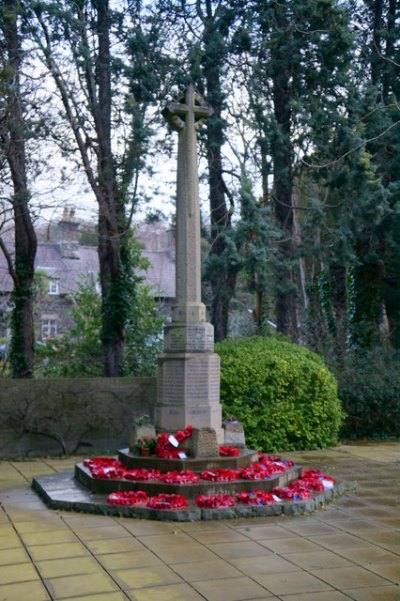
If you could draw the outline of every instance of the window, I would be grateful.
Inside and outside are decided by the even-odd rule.
[[[57,320],[55,319],[50,319],[44,318],[46,319],[42,319],[42,327],[41,325],[42,333],[42,340],[50,339],[53,338],[57,337]]]
[[[51,295],[58,295],[59,293],[59,284],[58,280],[50,279],[49,281],[48,294]]]

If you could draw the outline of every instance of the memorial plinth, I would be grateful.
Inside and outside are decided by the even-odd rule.
[[[214,353],[214,339],[213,326],[206,321],[206,311],[201,299],[201,255],[200,218],[197,161],[196,130],[201,122],[211,114],[212,110],[204,101],[193,86],[189,86],[181,98],[167,106],[163,113],[168,122],[178,133],[177,205],[176,210],[176,301],[172,308],[172,321],[165,329],[164,354],[158,359],[158,374],[157,399],[154,411],[155,428],[161,432],[185,427],[189,423],[195,428],[213,429],[218,443],[223,444],[222,415],[219,392],[220,388],[220,357]]]

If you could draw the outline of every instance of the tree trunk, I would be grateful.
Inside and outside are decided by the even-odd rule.
[[[98,103],[93,105],[93,114],[97,133],[98,145],[99,221],[99,243],[98,248],[102,297],[102,329],[101,336],[103,347],[105,376],[111,377],[120,375],[121,362],[123,350],[126,303],[123,277],[122,248],[126,234],[124,208],[118,193],[111,144],[111,64],[110,41],[110,21],[108,0],[92,0],[97,12],[98,55],[95,74],[98,93]]]
[[[21,51],[14,0],[6,0],[5,5],[6,11],[3,15],[3,31],[8,57],[6,81],[7,93],[7,103],[6,132],[2,139],[6,144],[6,155],[10,169],[14,192],[12,201],[15,226],[15,254],[14,267],[9,274],[13,277],[14,287],[12,295],[13,306],[12,319],[12,335],[10,357],[12,376],[16,378],[28,378],[33,376],[34,342],[33,313],[33,288],[34,266],[37,245],[37,241],[29,211],[29,193],[27,181],[25,149],[25,132],[20,85]]]
[[[215,18],[212,14],[211,2],[207,0],[206,5],[207,18],[205,22],[204,44],[205,48],[204,67],[208,100],[215,112],[207,121],[207,136],[206,145],[207,151],[211,231],[211,247],[210,254],[220,258],[213,270],[211,276],[212,296],[211,321],[214,326],[214,336],[216,341],[221,341],[227,336],[228,330],[229,305],[236,286],[236,274],[230,271],[226,255],[226,246],[224,235],[231,228],[230,215],[226,203],[222,164],[222,148],[224,140],[223,130],[224,126],[221,116],[224,96],[221,87],[221,52],[216,55],[216,38],[221,35],[217,30]]]
[[[283,56],[282,46],[278,44],[273,50],[272,58],[274,62],[273,75],[273,96],[274,114],[276,122],[276,131],[271,144],[271,152],[273,164],[274,184],[273,196],[276,218],[283,232],[283,239],[279,244],[280,266],[277,270],[276,277],[276,314],[277,330],[296,341],[297,335],[296,296],[296,289],[290,264],[293,254],[293,216],[292,203],[293,175],[292,171],[293,151],[291,139],[291,114],[290,103],[291,97],[289,56]],[[274,10],[277,28],[281,31],[285,31],[287,27],[284,5],[275,6]]]

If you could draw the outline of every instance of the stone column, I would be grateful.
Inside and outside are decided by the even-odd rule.
[[[222,443],[221,408],[219,395],[220,385],[220,369],[219,356],[213,352],[214,342],[213,326],[206,321],[205,307],[201,300],[201,253],[199,192],[197,162],[196,129],[213,111],[190,85],[181,98],[167,106],[163,114],[171,126],[179,132],[178,147],[176,225],[176,302],[172,308],[172,323],[165,327],[164,353],[158,360],[158,390],[155,408],[155,424],[157,429],[169,431],[182,428],[189,424],[198,429],[210,428],[216,431],[218,440]]]

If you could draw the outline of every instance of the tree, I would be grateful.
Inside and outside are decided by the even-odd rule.
[[[0,25],[2,37],[1,44],[1,66],[0,81],[2,100],[0,123],[0,141],[2,153],[6,158],[9,170],[13,192],[11,203],[13,211],[15,234],[14,260],[1,237],[0,245],[6,257],[10,275],[13,279],[14,287],[11,299],[12,307],[12,334],[9,359],[13,377],[27,378],[32,377],[33,371],[34,341],[33,318],[33,288],[34,266],[37,243],[29,207],[30,193],[28,183],[26,151],[25,144],[29,132],[24,113],[24,100],[21,88],[21,69],[23,58],[19,19],[19,14],[24,6],[11,0],[3,0],[0,6]]]
[[[332,138],[332,127],[343,103],[340,92],[350,64],[349,50],[351,46],[348,13],[333,0],[320,0],[308,4],[300,0],[284,0],[280,2],[251,2],[248,7],[248,24],[252,45],[252,55],[253,67],[249,83],[251,104],[260,135],[259,143],[261,151],[262,181],[266,181],[266,152],[271,156],[273,179],[272,200],[276,219],[282,231],[282,236],[279,246],[280,261],[276,261],[275,282],[275,309],[278,331],[288,335],[293,339],[297,339],[297,275],[293,265],[296,255],[293,221],[294,180],[300,175],[302,168],[301,158],[315,151],[315,144],[323,139],[326,146]]]
[[[129,86],[122,57],[126,40],[126,31],[123,25],[124,15],[110,9],[108,0],[88,0],[72,3],[66,0],[56,4],[47,1],[34,3],[30,23],[34,38],[45,64],[55,83],[64,114],[74,141],[71,151],[77,153],[99,206],[98,221],[98,246],[102,300],[102,319],[101,336],[104,358],[104,375],[117,377],[121,372],[125,328],[135,290],[129,251],[129,221],[137,200],[130,186],[141,166],[140,157],[148,137],[143,128],[143,113],[152,98],[142,94],[145,87]],[[64,152],[72,145],[68,133],[63,140]],[[121,146],[125,148],[119,153],[116,149]],[[116,136],[123,137],[117,144]],[[126,214],[130,203],[130,215]]]

